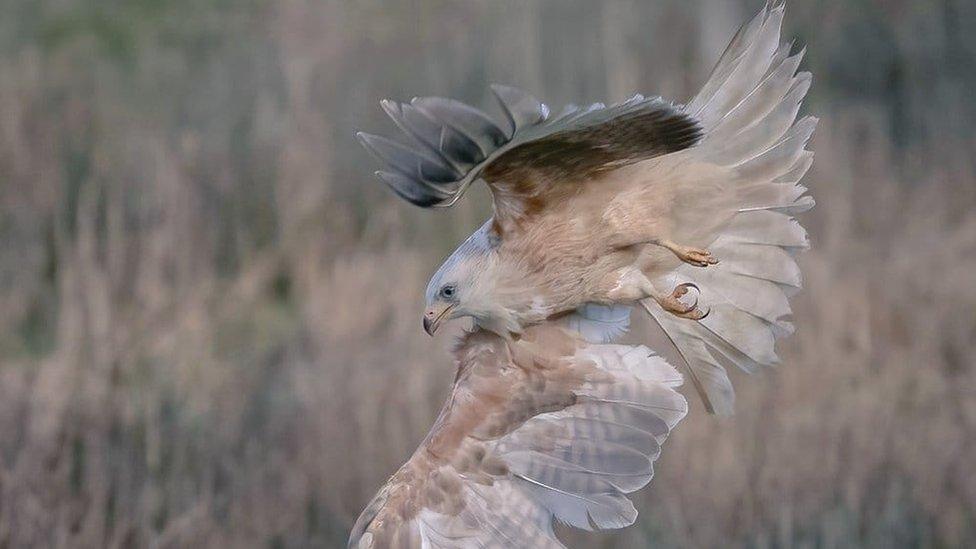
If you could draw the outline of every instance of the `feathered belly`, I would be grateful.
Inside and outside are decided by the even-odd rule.
[[[535,323],[573,310],[585,303],[614,303],[611,294],[621,271],[634,268],[641,259],[640,248],[628,248],[592,255],[578,253],[552,254],[540,261],[537,268],[526,272],[520,279],[521,287],[533,289],[531,295],[522,295],[518,299],[526,305],[519,308],[522,325]]]

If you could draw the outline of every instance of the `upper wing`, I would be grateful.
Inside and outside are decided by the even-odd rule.
[[[448,100],[418,100],[409,106],[386,105],[398,123],[424,147],[412,149],[366,135],[363,140],[400,169],[398,173],[383,176],[400,192],[428,205],[452,203],[476,176],[486,178],[493,193],[499,222],[544,208],[580,179],[562,176],[631,165],[618,173],[647,183],[647,202],[627,198],[631,221],[643,214],[658,226],[667,227],[670,239],[682,244],[709,248],[721,263],[704,269],[683,265],[671,270],[671,255],[658,262],[666,271],[650,273],[659,288],[669,288],[680,282],[692,282],[702,289],[699,303],[712,313],[700,322],[678,319],[653,306],[648,309],[679,350],[709,411],[730,414],[735,396],[723,365],[728,362],[748,371],[776,363],[775,338],[792,332],[789,298],[802,286],[795,255],[808,247],[806,232],[791,216],[815,205],[799,182],[813,162],[813,153],[804,149],[818,122],[814,117],[796,118],[810,85],[811,74],[797,71],[804,52],[795,54],[779,40],[784,13],[783,1],[775,0],[738,31],[701,91],[681,110],[656,99],[639,98],[608,109],[598,105],[547,121],[547,110],[536,99],[506,88],[499,95],[515,127],[514,138],[499,128],[482,130],[500,145],[488,154],[489,141],[469,139],[466,148],[455,145],[462,140],[460,114],[454,124],[437,124],[434,106]],[[467,114],[466,124],[473,129],[475,119],[488,129],[487,117],[448,101]],[[462,149],[470,152],[467,163],[457,164]],[[636,144],[647,149],[642,153],[633,153]],[[432,156],[446,159],[435,167]],[[599,321],[586,323],[591,329],[602,325]]]
[[[558,188],[583,183],[599,172],[688,148],[701,138],[701,128],[693,117],[658,97],[647,98],[637,95],[625,102],[607,107],[601,104],[568,108],[558,116],[550,119],[548,108],[529,94],[511,87],[494,85],[492,89],[504,112],[507,123],[504,129],[483,112],[458,101],[434,97],[416,98],[406,105],[384,100],[382,107],[411,141],[405,144],[379,136],[359,133],[364,146],[389,165],[392,171],[381,171],[376,174],[404,199],[423,207],[452,205],[472,182],[480,178],[486,181],[493,195],[496,221],[501,225],[544,208],[561,196]]]
[[[591,344],[551,323],[529,329],[520,341],[510,343],[490,332],[480,331],[467,335],[456,350],[458,374],[451,394],[431,432],[409,461],[390,479],[360,516],[351,535],[349,547],[563,547],[552,531],[552,518],[586,530],[624,527],[634,522],[637,512],[625,495],[647,485],[653,474],[653,463],[671,429],[687,412],[687,402],[675,390],[682,377],[662,359],[644,347]]]

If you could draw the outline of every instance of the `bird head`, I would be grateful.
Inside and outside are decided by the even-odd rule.
[[[467,239],[441,266],[430,279],[427,287],[423,325],[426,332],[432,336],[442,323],[450,319],[468,316],[473,317],[478,324],[494,331],[503,331],[513,324],[500,299],[499,282],[502,269],[492,245],[487,224]]]
[[[462,292],[466,297],[471,291],[471,285],[469,280],[460,276],[465,269],[448,269],[442,274],[440,270],[430,281],[426,292],[426,306],[423,318],[423,329],[432,336],[443,322],[450,319],[468,315],[466,301],[462,303]]]

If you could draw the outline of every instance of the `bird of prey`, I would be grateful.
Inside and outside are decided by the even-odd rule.
[[[733,364],[748,372],[776,363],[775,338],[793,332],[788,299],[802,284],[794,254],[809,246],[805,231],[791,216],[815,204],[799,181],[812,164],[812,153],[804,149],[818,121],[814,117],[796,118],[811,81],[810,73],[797,71],[804,52],[792,53],[792,44],[779,42],[785,6],[774,0],[737,32],[699,93],[683,106],[640,94],[620,104],[568,108],[552,117],[547,107],[529,94],[509,87],[493,86],[506,122],[500,125],[478,109],[450,99],[424,97],[405,104],[383,101],[384,109],[409,139],[406,143],[360,133],[363,144],[391,167],[377,174],[400,196],[421,207],[450,206],[478,179],[485,181],[493,199],[493,216],[447,259],[431,279],[426,295],[425,328],[432,334],[445,319],[468,316],[481,328],[515,338],[528,326],[596,304],[628,306],[638,302],[663,329],[689,367],[690,377],[710,413],[731,414],[735,397],[723,363]]]
[[[668,434],[687,411],[687,401],[674,389],[682,383],[681,374],[646,347],[591,343],[557,322],[527,327],[516,341],[480,328],[464,336],[454,351],[458,371],[453,389],[434,426],[420,447],[369,503],[353,528],[348,546],[359,548],[549,548],[564,547],[553,533],[553,519],[585,530],[619,528],[633,524],[638,513],[626,495],[646,485],[653,477],[653,465]]]

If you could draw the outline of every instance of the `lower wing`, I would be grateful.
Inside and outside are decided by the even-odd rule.
[[[563,547],[552,531],[552,519],[586,530],[619,528],[633,524],[638,513],[626,495],[646,485],[653,477],[653,465],[669,432],[687,412],[687,401],[675,390],[683,380],[678,372],[646,347],[590,343],[552,323],[530,328],[517,343],[482,330],[466,336],[456,350],[458,378],[435,426],[415,454],[382,488],[357,521],[349,541],[349,547],[451,547]]]

